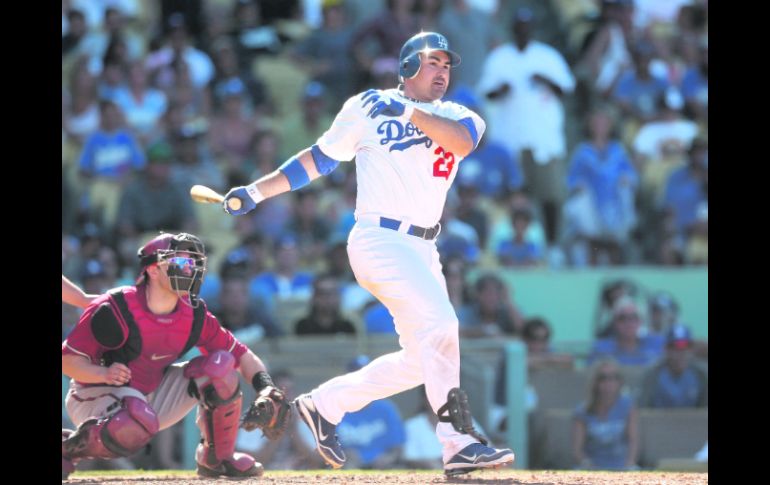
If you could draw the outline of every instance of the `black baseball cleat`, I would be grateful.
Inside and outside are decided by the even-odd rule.
[[[317,411],[309,394],[303,394],[296,398],[294,402],[299,415],[312,432],[316,442],[317,451],[327,464],[335,469],[341,468],[346,461],[346,457],[336,434],[336,426],[329,422]]]
[[[444,471],[447,476],[454,476],[481,469],[497,468],[508,465],[514,461],[514,454],[512,450],[491,448],[480,443],[472,443],[453,456],[444,466]]]

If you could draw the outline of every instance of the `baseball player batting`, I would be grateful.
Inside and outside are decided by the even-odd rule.
[[[109,459],[131,455],[144,447],[158,431],[170,427],[184,417],[195,405],[199,405],[197,422],[203,437],[196,451],[197,473],[205,477],[251,477],[263,474],[263,466],[248,455],[234,452],[242,400],[237,370],[255,387],[258,396],[241,423],[245,429],[261,428],[269,439],[278,439],[292,410],[282,392],[276,389],[261,360],[220,325],[198,295],[206,270],[206,257],[203,243],[194,235],[182,234],[160,234],[138,250],[141,269],[136,285],[117,288],[92,300],[62,346],[62,372],[72,378],[64,405],[77,430],[62,430],[62,479],[66,479],[80,459],[93,458]],[[173,363],[196,345],[203,355],[182,363]]]
[[[451,50],[446,38],[439,33],[425,32],[413,36],[403,45],[400,55],[400,86],[394,89],[365,91],[347,100],[329,129],[313,144],[282,164],[279,169],[249,185],[231,189],[225,196],[224,208],[229,214],[242,215],[254,209],[263,199],[300,188],[335,169],[341,161],[356,159],[357,195],[354,226],[348,238],[348,255],[358,283],[378,298],[392,313],[402,350],[379,357],[358,371],[331,379],[294,401],[300,416],[314,433],[318,452],[331,467],[341,468],[347,460],[334,431],[346,412],[357,411],[373,401],[425,384],[428,400],[440,419],[435,432],[442,444],[445,473],[452,475],[509,464],[515,459],[512,450],[487,447],[486,440],[473,429],[467,397],[459,387],[460,363],[458,320],[448,296],[435,241],[440,231],[439,221],[449,188],[456,177],[459,163],[476,147],[487,126],[477,114],[458,104],[440,101],[449,86],[451,68],[460,63],[460,56]],[[241,210],[232,210],[226,202],[234,197],[242,200]]]

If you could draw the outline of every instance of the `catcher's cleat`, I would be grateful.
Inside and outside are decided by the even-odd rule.
[[[335,469],[341,468],[346,461],[346,457],[336,434],[336,426],[329,422],[317,411],[309,394],[302,394],[294,400],[299,415],[312,432],[316,442],[316,446],[320,455],[328,465]]]
[[[498,449],[489,447],[479,443],[472,443],[456,454],[444,465],[444,471],[447,476],[453,476],[481,469],[498,468],[509,464],[514,461],[514,453],[509,449]]]
[[[261,463],[257,462],[249,455],[243,453],[235,452],[231,458],[222,460],[216,465],[209,463],[201,463],[207,461],[206,458],[210,458],[209,454],[205,451],[205,445],[200,444],[196,454],[197,472],[197,476],[209,478],[224,477],[232,479],[243,479],[253,477],[258,477],[263,475],[264,469]]]

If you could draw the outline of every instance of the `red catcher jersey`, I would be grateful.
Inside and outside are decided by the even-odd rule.
[[[122,289],[128,307],[136,322],[142,343],[140,356],[127,363],[132,375],[128,385],[146,394],[153,392],[161,382],[165,368],[175,362],[188,340],[193,321],[193,309],[180,301],[172,313],[164,315],[154,315],[147,306],[145,294],[146,288],[143,284],[138,287],[128,286]],[[62,344],[62,355],[75,354],[88,357],[93,364],[104,365],[102,359],[105,352],[119,348],[125,343],[128,336],[128,329],[116,323],[123,335],[122,343],[113,348],[104,347],[95,338],[91,329],[91,319],[100,305],[111,302],[109,295],[105,294],[97,298],[88,306],[75,327]],[[204,355],[219,350],[226,350],[233,354],[237,363],[247,348],[234,337],[231,332],[223,328],[214,316],[207,310],[200,337],[196,345]],[[113,304],[113,313],[120,315],[117,306]],[[108,384],[90,384],[80,383],[85,386],[104,385]]]

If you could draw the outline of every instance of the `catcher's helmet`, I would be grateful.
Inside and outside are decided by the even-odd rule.
[[[144,280],[147,266],[163,261],[168,263],[167,273],[172,287],[175,291],[183,291],[188,292],[192,305],[197,307],[197,299],[206,271],[206,258],[204,245],[198,237],[187,233],[180,233],[176,235],[165,233],[161,233],[139,249],[137,255],[140,261],[140,275],[137,281],[138,285]],[[185,253],[184,257],[179,253]]]
[[[450,65],[453,67],[459,65],[461,61],[461,57],[455,52],[450,50],[447,39],[441,34],[433,32],[422,32],[415,35],[405,42],[400,52],[399,59],[399,75],[404,79],[409,79],[414,77],[418,74],[421,64],[419,53],[421,52],[425,53],[437,50],[445,52],[450,58]]]

